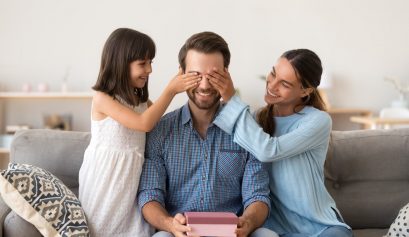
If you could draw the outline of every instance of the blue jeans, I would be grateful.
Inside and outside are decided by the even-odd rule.
[[[252,237],[279,237],[276,233],[266,228],[258,228],[249,236]],[[160,231],[153,235],[152,237],[174,237],[174,235],[168,232],[162,231]]]
[[[318,237],[353,237],[353,235],[352,231],[344,227],[340,226],[333,226],[328,228],[319,235]],[[305,234],[301,234],[295,233],[297,234],[288,234],[280,235],[280,237],[309,237],[309,235]]]

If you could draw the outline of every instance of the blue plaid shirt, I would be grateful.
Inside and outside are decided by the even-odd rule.
[[[140,209],[148,202],[157,201],[173,216],[178,213],[189,211],[222,211],[231,212],[241,215],[246,207],[256,201],[262,201],[270,207],[269,190],[269,176],[264,166],[249,153],[233,142],[233,137],[223,131],[212,123],[207,130],[207,137],[203,140],[194,128],[188,104],[164,116],[152,132],[147,135],[145,161],[140,181],[138,199]]]

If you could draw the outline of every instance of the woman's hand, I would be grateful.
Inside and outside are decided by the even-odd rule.
[[[201,79],[201,77],[197,72],[193,72],[184,74],[182,69],[179,69],[179,71],[177,75],[170,81],[167,88],[168,88],[170,92],[174,95],[191,89],[197,87]]]
[[[206,75],[206,77],[209,81],[212,86],[219,92],[223,99],[223,101],[227,102],[234,96],[235,92],[235,90],[230,74],[226,68],[222,71],[221,71],[216,68],[214,68],[211,72]]]

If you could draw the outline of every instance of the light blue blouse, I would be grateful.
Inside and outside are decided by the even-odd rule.
[[[275,117],[276,129],[273,137],[263,131],[250,112],[248,106],[242,102],[238,96],[234,96],[226,105],[214,121],[217,126],[234,137],[234,141],[250,152],[261,161],[268,163],[268,168],[270,180],[271,200],[271,212],[265,226],[280,234],[291,233],[301,233],[316,236],[330,226],[343,226],[349,229],[351,228],[338,219],[339,212],[334,201],[326,189],[324,183],[324,164],[328,147],[332,123],[330,117],[327,113],[309,106],[304,107],[299,113],[284,117]]]

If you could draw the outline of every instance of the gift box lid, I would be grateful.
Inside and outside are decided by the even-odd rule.
[[[238,223],[238,218],[234,213],[226,212],[184,212],[185,216],[187,220],[187,224],[230,224],[237,225]]]

